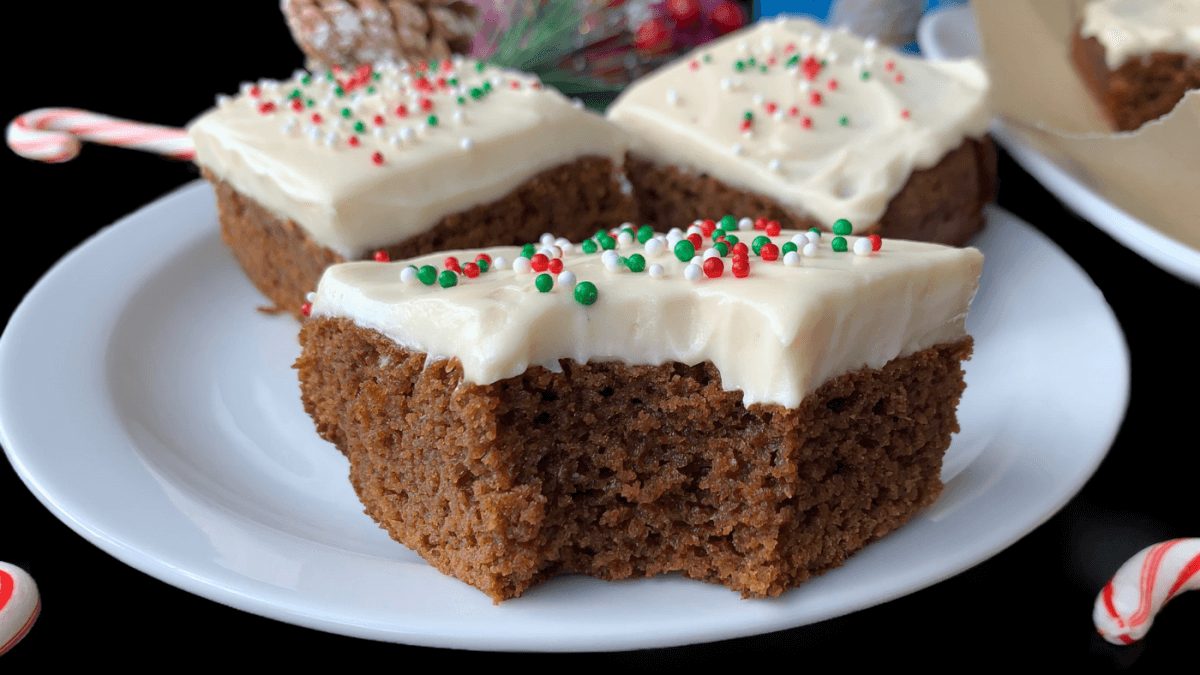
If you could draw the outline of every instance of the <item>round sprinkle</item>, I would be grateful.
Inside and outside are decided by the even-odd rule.
[[[732,231],[737,227],[738,221],[733,215],[729,215],[727,214],[718,221],[717,225],[726,231]]]
[[[476,278],[481,274],[480,266],[473,262],[468,262],[462,265],[462,273],[469,278]]]
[[[818,228],[811,228],[803,234],[810,243],[819,243],[822,233]]]
[[[834,252],[846,252],[848,248],[847,242],[845,238],[840,236],[835,236],[831,242],[831,247]]]
[[[843,115],[838,118],[838,122],[840,126],[848,126],[849,122],[848,116]]]
[[[626,246],[632,243],[634,240],[633,236],[626,230],[622,230],[617,237],[617,242],[622,246]]]
[[[545,293],[550,291],[553,287],[553,280],[550,274],[543,273],[538,275],[535,279],[535,285],[539,292]]]
[[[301,311],[304,316],[310,316],[312,308],[312,302],[306,302],[301,305]]]
[[[457,273],[461,271],[460,263],[456,257],[452,256],[449,256],[444,259],[443,266],[445,269],[453,271]]]
[[[443,288],[449,288],[455,286],[457,283],[457,274],[450,270],[443,270],[438,276],[438,283]]]
[[[782,260],[783,264],[788,267],[795,267],[801,265],[801,258],[799,253],[793,250],[785,253]]]
[[[437,279],[437,271],[432,265],[424,265],[418,270],[417,275],[418,280],[425,285],[432,285]]]
[[[787,253],[798,251],[799,247],[795,241],[789,241],[782,244],[781,251],[786,258]]]
[[[772,237],[780,235],[782,229],[780,225],[777,221],[771,221],[767,222],[765,229],[767,235]]]
[[[834,234],[843,236],[851,234],[853,230],[852,224],[846,219],[839,219],[832,225],[832,230]]]
[[[549,261],[548,267],[548,271],[553,274],[558,274],[562,272],[564,267],[562,260],[558,258],[554,258]]]
[[[530,258],[531,268],[537,272],[543,272],[547,270],[549,265],[549,258],[545,255],[541,253],[537,253]]]
[[[624,263],[621,257],[614,251],[605,251],[602,257],[602,262],[608,272],[620,272],[624,267]]]
[[[733,243],[733,247],[730,251],[735,255],[744,256],[748,257],[749,253],[749,248],[745,243],[739,242],[735,240]]]
[[[480,273],[487,273],[491,265],[487,259],[480,258],[475,263]]]
[[[744,259],[734,259],[732,262],[731,269],[735,278],[746,278],[749,274],[749,262]]]
[[[508,269],[509,263],[507,259],[502,256],[497,256],[494,260],[492,264],[496,270],[501,270]]]
[[[724,268],[724,264],[720,257],[711,257],[704,260],[702,268],[705,275],[709,278],[716,278],[722,275]]]
[[[750,230],[754,228],[754,221],[747,217],[745,217],[737,222],[737,229],[743,231]]]
[[[385,251],[381,250],[375,253],[373,257],[376,262],[389,262],[389,256]]]
[[[721,257],[725,257],[729,255],[730,245],[724,241],[716,242],[711,250],[716,250]]]
[[[574,273],[569,270],[564,270],[558,274],[558,286],[565,288],[573,288],[576,283],[576,277]]]
[[[653,229],[650,225],[643,225],[637,229],[637,242],[644,244],[653,238],[654,234]]]
[[[460,140],[460,146],[462,150],[467,151],[471,150],[473,147],[473,142],[471,138],[465,137]]]
[[[872,250],[877,252],[881,249],[882,245],[882,239],[879,235],[875,234],[871,234],[866,238],[871,242]]]
[[[648,273],[651,278],[658,279],[664,277],[665,271],[662,265],[656,263],[651,265],[648,269]]]
[[[693,264],[688,264],[684,270],[684,276],[688,281],[693,282],[699,281],[704,275],[703,269],[699,265]]]
[[[818,254],[818,248],[815,243],[809,242],[801,249],[804,256],[809,257],[816,257]]]
[[[645,258],[640,254],[634,253],[625,260],[626,265],[630,270],[631,272],[638,273],[642,272],[645,268],[646,264]]]
[[[536,252],[536,248],[532,243],[526,244],[522,247],[521,257],[528,258],[532,258]]]
[[[854,253],[858,255],[868,255],[872,253],[872,245],[870,240],[866,238],[860,238],[855,241],[853,248]]]
[[[414,285],[418,283],[417,274],[417,267],[410,265],[401,270],[400,277],[401,281],[407,285]]]
[[[512,266],[513,270],[518,273],[521,274],[529,273],[531,270],[531,266],[528,258],[521,256],[513,260]]]
[[[779,248],[773,243],[768,242],[762,246],[759,254],[764,261],[773,261],[777,259],[779,255]]]
[[[586,306],[590,306],[597,300],[598,294],[596,287],[592,282],[582,281],[575,286],[574,295],[577,302]]]
[[[605,250],[613,250],[616,246],[616,241],[610,236],[602,233],[597,236],[600,246]]]
[[[720,251],[716,248],[708,248],[703,252],[702,258],[706,260],[710,258],[715,257],[719,258],[723,256]]]
[[[585,254],[594,254],[598,249],[598,245],[593,239],[589,239],[582,242],[581,247]]]
[[[664,252],[665,246],[662,240],[658,238],[653,238],[646,241],[645,244],[644,249],[647,255],[651,257],[660,257]]]
[[[751,247],[755,255],[760,255],[762,247],[766,244],[770,243],[770,239],[766,236],[759,236],[755,237],[751,244]]]
[[[695,246],[690,240],[683,239],[676,243],[673,249],[676,258],[682,262],[689,262],[695,255]]]
[[[555,245],[556,237],[552,233],[546,232],[548,233],[543,233],[539,239],[539,243],[544,247],[549,247]]]

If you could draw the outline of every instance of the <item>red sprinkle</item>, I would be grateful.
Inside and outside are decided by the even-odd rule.
[[[698,233],[693,232],[692,234],[687,235],[686,239],[693,244],[694,250],[699,251],[702,245],[703,241],[701,235]]]
[[[907,109],[903,109],[900,114],[903,119],[909,119],[911,114],[909,110]]]
[[[689,68],[694,71],[699,69],[700,65],[699,61],[695,60],[692,60],[689,64]]]
[[[429,92],[433,91],[433,87],[427,78],[423,77],[415,78],[414,85],[419,91]]]
[[[540,81],[535,81],[529,86],[534,89],[540,89],[542,85],[541,85]]]
[[[469,278],[475,278],[479,276],[480,270],[478,264],[472,262],[468,262],[462,265],[462,273]]]
[[[817,106],[821,105],[822,101],[822,97],[820,93],[815,91],[810,93],[810,101],[812,105]]]
[[[794,52],[796,48],[795,43],[788,43],[784,49],[784,53],[790,53]]]
[[[813,125],[812,118],[807,116],[802,119],[801,124],[804,129],[811,129]]]
[[[762,230],[766,229],[767,225],[767,221],[764,217],[756,218],[753,224],[755,230]]]
[[[357,136],[352,136],[347,140],[348,144],[352,147],[359,147],[360,142]]]
[[[514,80],[510,82],[510,87],[515,90],[520,88],[520,82],[516,80]]]
[[[384,164],[384,158],[381,152],[376,151],[372,155],[372,161],[375,165],[380,166]]]
[[[724,268],[724,264],[720,257],[715,256],[705,259],[703,262],[702,268],[705,275],[709,278],[715,278],[722,275]]]
[[[836,91],[838,88],[838,82],[835,78],[831,78],[828,82],[828,88],[832,91]]]
[[[792,106],[788,112],[789,116],[795,117],[799,115],[799,110],[798,106]]]
[[[707,237],[712,235],[716,228],[716,223],[712,220],[707,219],[702,221],[700,225],[702,234]]]
[[[805,75],[808,80],[814,80],[819,73],[821,66],[820,62],[810,55],[804,61],[802,65],[802,69]]]
[[[895,64],[893,60],[888,60],[885,64],[885,70],[889,72],[895,69]]]
[[[541,253],[537,253],[532,256],[530,260],[532,269],[537,272],[543,272],[547,270],[549,266],[549,258],[545,255]]]
[[[764,107],[768,114],[774,114],[777,109],[777,105],[773,102],[767,102]]]
[[[421,110],[427,112],[433,109],[433,101],[427,98],[420,98],[419,101],[419,106]]]
[[[752,120],[743,120],[740,125],[740,131],[745,132],[751,130],[752,126]]]
[[[266,114],[274,112],[275,108],[275,103],[268,101],[260,104],[259,109],[260,114]]]
[[[308,302],[302,304],[301,311],[304,316],[310,316],[312,307],[312,303]]]
[[[882,238],[876,234],[872,234],[867,237],[871,242],[872,246],[872,251],[880,251],[882,244]]]
[[[732,253],[735,256],[748,257],[749,247],[744,243],[740,241],[733,246]]]
[[[734,259],[731,266],[733,275],[738,278],[746,278],[749,274],[749,262],[745,259]]]
[[[394,112],[397,116],[402,117],[408,117],[408,110],[406,106],[401,104],[396,107]]]
[[[766,234],[769,236],[779,236],[781,232],[781,228],[780,224],[776,221],[767,221],[765,228]]]
[[[895,83],[902,83],[904,82],[904,78],[903,73],[897,73],[894,78]]]
[[[376,115],[373,120],[376,125],[380,126],[384,125],[385,121],[382,115]]]
[[[448,256],[444,261],[443,265],[445,269],[453,271],[457,273],[463,273],[457,258],[453,256]]]
[[[318,113],[314,113],[311,117],[311,121],[315,124],[321,124],[323,120],[322,116]]]
[[[486,261],[490,268],[492,260],[491,256],[485,253],[479,253],[474,260],[477,262],[482,260]]]
[[[767,60],[767,64],[771,66],[777,65],[776,64],[776,58],[773,56],[769,56]]]
[[[261,92],[260,88],[256,85],[255,85],[250,88],[249,92],[251,96],[256,98],[260,96]]]
[[[437,79],[437,83],[440,88],[444,88],[448,87],[446,79],[444,77],[440,77]]]
[[[760,257],[766,261],[773,261],[777,259],[779,255],[779,248],[773,243],[765,243],[760,249]]]
[[[304,107],[303,102],[298,98],[293,98],[291,104],[292,109],[296,112],[302,112]]]
[[[390,258],[388,254],[382,250],[378,250],[374,255],[374,260],[377,262],[389,262]]]
[[[552,274],[558,274],[562,272],[564,267],[561,259],[556,258],[549,260],[548,269]]]

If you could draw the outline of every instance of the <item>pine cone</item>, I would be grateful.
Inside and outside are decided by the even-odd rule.
[[[349,70],[362,63],[372,63],[382,60],[424,60],[445,58],[454,53],[467,53],[479,25],[479,12],[477,7],[461,0],[282,0],[282,10],[296,43],[306,55],[308,69],[317,70],[340,66]]]

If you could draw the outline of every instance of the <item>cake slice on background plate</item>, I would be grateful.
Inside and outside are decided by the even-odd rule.
[[[361,66],[354,71],[298,72],[289,80],[245,83],[237,96],[219,98],[217,106],[189,125],[198,164],[215,187],[223,237],[254,284],[279,308],[300,316],[299,308],[329,264],[374,256],[380,250],[396,258],[448,248],[514,244],[533,239],[550,227],[560,227],[565,235],[581,239],[599,227],[611,227],[634,217],[632,198],[621,174],[626,142],[620,130],[529,76],[457,57],[439,62]]]
[[[697,49],[687,57],[635,83],[609,108],[608,117],[632,135],[626,170],[638,198],[641,220],[666,227],[714,213],[753,213],[801,230],[817,225],[828,230],[836,219],[847,218],[856,224],[858,233],[962,245],[984,225],[983,206],[995,196],[996,152],[986,133],[991,117],[988,76],[979,62],[928,62],[806,20],[782,17],[763,21]]]
[[[960,364],[972,352],[964,321],[982,269],[980,251],[887,239],[782,231],[773,221],[741,231],[731,216],[663,236],[632,226],[573,245],[547,234],[537,246],[464,250],[389,263],[359,262],[331,266],[322,278],[301,333],[302,354],[297,363],[304,405],[320,432],[349,458],[351,482],[372,519],[434,566],[499,600],[512,598],[561,571],[616,579],[672,572],[730,587],[748,597],[774,596],[844,562],[850,554],[906,522],[939,495],[942,457],[957,429],[956,407],[965,385]]]

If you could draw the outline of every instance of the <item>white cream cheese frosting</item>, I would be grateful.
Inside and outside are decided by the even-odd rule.
[[[244,84],[239,96],[219,98],[217,106],[188,125],[198,164],[276,214],[295,221],[316,242],[351,260],[372,249],[396,243],[429,228],[444,216],[499,199],[536,174],[584,156],[608,157],[620,168],[626,147],[625,135],[600,117],[541,84],[534,76],[483,65],[467,58],[422,64],[381,64],[351,72],[311,74],[299,70],[290,80]]]
[[[1080,33],[1083,38],[1094,37],[1104,46],[1106,63],[1110,69],[1115,70],[1131,57],[1151,54],[1157,52],[1186,54],[1200,59],[1200,0],[1093,0],[1084,7]]]
[[[879,368],[894,358],[964,338],[966,313],[977,288],[983,259],[979,250],[887,239],[872,253],[869,238],[847,237],[848,252],[835,252],[827,233],[805,253],[791,252],[769,262],[750,251],[747,276],[734,276],[732,257],[719,258],[724,271],[717,277],[706,276],[699,267],[710,253],[701,251],[691,262],[682,262],[670,252],[673,240],[659,236],[643,245],[627,237],[610,252],[587,254],[577,245],[561,253],[562,274],[546,271],[553,286],[545,293],[537,288],[539,273],[518,262],[521,248],[505,247],[429,255],[402,262],[351,262],[328,267],[312,299],[311,316],[344,318],[381,333],[408,350],[427,354],[429,359],[458,358],[465,381],[484,385],[517,375],[534,365],[560,371],[559,359],[621,362],[641,365],[714,363],[726,390],[741,390],[745,404],[766,403],[793,408],[827,379],[864,367]],[[492,257],[492,269],[473,278],[453,273],[457,286],[426,285],[414,277],[413,265],[444,270],[447,255],[466,263],[483,251]],[[812,235],[785,231],[768,239],[778,247],[798,239],[801,252]],[[573,291],[586,282],[594,284],[597,294],[594,304],[582,305]],[[631,259],[635,253],[646,259],[641,272],[619,259]],[[763,231],[737,232],[748,245]]]
[[[799,215],[810,215],[827,226],[844,217],[864,228],[878,221],[913,170],[932,167],[967,137],[983,137],[990,121],[989,80],[980,62],[927,61],[900,54],[842,31],[830,31],[810,21],[786,18],[761,22],[698,49],[686,57],[633,84],[610,108],[608,118],[631,133],[631,151],[656,162],[698,174],[705,173],[733,187],[770,197]]]

